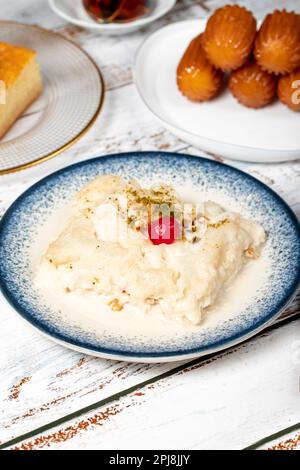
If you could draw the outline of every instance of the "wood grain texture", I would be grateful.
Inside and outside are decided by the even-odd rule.
[[[219,446],[240,448],[287,426],[300,419],[300,411],[295,398],[296,371],[291,361],[291,345],[296,343],[299,336],[299,320],[240,347],[232,354],[219,355],[210,363],[203,363],[200,367],[164,380],[143,390],[131,394],[114,403],[99,408],[99,412],[83,416],[78,431],[76,419],[70,422],[71,439],[55,438],[52,431],[46,445],[55,448],[86,447],[101,448],[112,445],[117,447],[134,445],[154,447],[161,442],[161,446],[208,448]],[[202,155],[220,161],[225,161],[218,155],[210,155],[190,147],[165,130],[145,107],[139,97],[132,82],[131,68],[137,48],[146,35],[168,22],[204,16],[226,2],[211,0],[194,1],[182,0],[169,15],[145,30],[123,38],[105,38],[65,23],[50,11],[46,0],[12,0],[8,2],[0,0],[2,18],[37,24],[60,32],[80,43],[92,56],[102,69],[107,89],[103,112],[87,135],[62,155],[44,164],[13,175],[0,177],[0,216],[14,199],[37,180],[58,169],[75,162],[95,156],[133,150],[166,150]],[[149,380],[153,380],[178,365],[135,365],[102,360],[81,355],[54,344],[32,330],[0,300],[0,444],[79,410]],[[266,183],[278,192],[300,217],[300,162],[271,165],[231,162],[226,162],[240,168]],[[237,2],[251,8],[258,16],[281,6],[300,11],[300,1],[249,0]],[[284,314],[290,318],[300,313],[299,296]],[[183,427],[188,430],[185,437],[180,437]],[[42,443],[34,443],[34,448],[45,447]],[[268,406],[269,396],[275,397]],[[214,408],[213,397],[218,405]],[[221,401],[221,391],[225,394]]]
[[[267,436],[247,447],[246,446],[246,450],[300,450],[300,422],[289,427],[279,431],[270,436]]]
[[[281,436],[280,438],[270,442],[267,444],[259,448],[261,450],[294,450],[300,450],[300,433],[298,432],[296,433],[290,433],[284,436]]]
[[[1,343],[0,352],[0,374],[1,378],[0,393],[0,410],[1,422],[0,445],[25,433],[30,432],[55,420],[62,419],[65,415],[69,414],[100,401],[107,400],[112,396],[148,380],[156,378],[165,373],[184,365],[184,362],[165,364],[133,364],[99,359],[73,352],[48,341],[22,322],[16,314],[9,309],[10,319],[2,317],[3,337],[9,338]],[[279,325],[287,319],[298,318],[300,309],[300,293],[290,306],[277,321]],[[233,348],[223,354],[215,354],[213,359],[202,358],[198,361],[203,365],[238,350],[238,348]],[[298,361],[298,349],[293,348],[294,362]],[[261,336],[268,336],[270,332],[262,332]],[[300,341],[299,343],[299,363],[300,361]]]
[[[7,338],[0,341],[0,372],[1,376],[0,391],[0,414],[1,418],[0,439],[1,443],[45,424],[93,403],[104,399],[124,389],[140,383],[175,367],[176,364],[153,365],[143,364],[134,364],[105,360],[82,355],[57,345],[35,332],[22,321],[14,312],[8,309],[6,316],[1,308],[1,338]]]
[[[99,409],[95,412],[86,414],[64,426],[59,426],[18,444],[12,448],[23,449],[68,449],[73,448],[94,449],[193,449],[244,448],[267,434],[271,428],[275,432],[296,422],[299,417],[299,365],[293,361],[292,345],[299,337],[295,324],[289,324],[231,350],[230,354],[225,352],[205,363],[188,367],[172,376],[158,381]]]

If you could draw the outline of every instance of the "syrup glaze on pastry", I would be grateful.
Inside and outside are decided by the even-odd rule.
[[[208,20],[203,39],[203,47],[210,62],[216,67],[224,71],[229,71],[234,70],[242,66],[250,56],[255,38],[256,32],[256,21],[251,12],[244,8],[237,5],[227,5],[227,6],[217,9],[213,15]]]
[[[291,74],[280,78],[278,82],[278,96],[281,102],[287,106],[292,110],[300,112],[300,67]]]
[[[232,73],[229,80],[229,88],[231,92],[238,101],[240,103],[245,106],[252,108],[260,108],[272,102],[276,95],[276,78],[272,75],[264,71],[254,60],[250,60],[247,64]]]
[[[193,101],[205,101],[214,97],[218,92],[222,83],[223,73],[219,70],[217,70],[210,64],[205,55],[202,44],[202,39],[203,35],[201,34],[192,40],[184,54],[177,68],[177,83],[180,90],[184,96]]]
[[[278,74],[286,74],[291,72],[300,66],[300,16],[293,12],[288,12],[285,10],[280,11],[276,10],[265,18],[258,33],[255,43],[254,55],[259,65],[268,72]]]

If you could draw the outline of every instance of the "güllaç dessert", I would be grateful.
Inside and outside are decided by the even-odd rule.
[[[116,175],[102,175],[83,188],[75,196],[66,225],[59,235],[47,248],[36,271],[36,283],[47,292],[61,293],[69,298],[78,295],[83,299],[94,298],[97,303],[104,302],[109,310],[126,315],[127,308],[136,308],[140,315],[156,313],[170,320],[179,320],[196,325],[200,323],[204,312],[219,299],[249,261],[259,257],[266,238],[264,229],[253,221],[243,218],[240,214],[229,211],[211,200],[195,205],[184,202],[170,184],[162,183],[150,188],[142,187],[137,180],[127,181]]]

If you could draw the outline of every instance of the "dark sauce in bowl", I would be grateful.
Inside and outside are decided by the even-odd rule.
[[[83,4],[86,10],[93,19],[100,22],[129,22],[146,15],[150,13],[152,9],[151,6],[152,1],[146,0],[83,0]]]

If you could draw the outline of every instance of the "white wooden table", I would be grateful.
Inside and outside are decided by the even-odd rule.
[[[300,448],[300,295],[273,327],[242,345],[218,354],[190,362],[155,365],[131,364],[88,357],[59,346],[41,336],[29,327],[0,300],[0,448],[37,449],[201,449],[283,448],[292,449]],[[136,49],[146,35],[165,24],[176,20],[207,16],[215,8],[226,3],[220,0],[180,0],[172,13],[146,30],[123,38],[102,37],[66,23],[52,13],[46,0],[0,0],[1,17],[39,25],[60,32],[77,41],[87,50],[100,66],[106,82],[106,96],[104,109],[93,128],[82,140],[61,155],[44,164],[22,172],[0,177],[0,216],[18,195],[40,178],[66,165],[94,156],[130,150],[166,150],[200,155],[205,153],[187,146],[160,126],[142,103],[132,82],[131,66]],[[291,163],[268,165],[231,163],[265,182],[278,192],[300,217],[300,161]],[[249,7],[259,16],[277,7],[300,11],[300,0],[240,0],[239,3]],[[223,161],[219,155],[208,155],[212,158]]]

